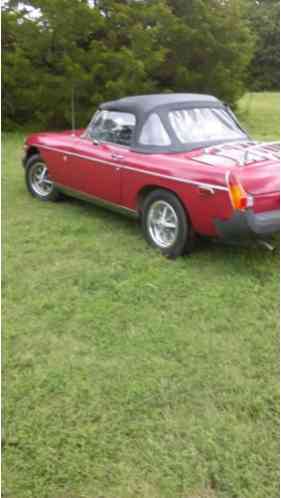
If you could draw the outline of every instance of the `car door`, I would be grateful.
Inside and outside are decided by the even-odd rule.
[[[69,159],[72,172],[72,179],[75,179],[75,189],[88,195],[116,204],[121,204],[121,174],[120,169],[122,164],[122,160],[128,152],[135,122],[135,117],[131,114],[121,112],[105,111],[101,111],[91,124],[86,133],[75,141],[72,154]]]
[[[71,184],[69,187],[78,192],[94,197],[100,198],[106,201],[119,204],[120,200],[120,168],[114,163],[110,149],[104,144],[94,145],[90,140],[80,139],[74,146],[71,154],[67,159],[68,164],[71,171]]]

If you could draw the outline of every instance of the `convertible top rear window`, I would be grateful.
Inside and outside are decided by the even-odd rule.
[[[169,112],[169,119],[173,129],[179,141],[184,144],[192,142],[201,142],[211,140],[220,140],[239,139],[244,138],[245,135],[228,113],[224,109],[216,108],[196,108],[192,109],[187,109],[177,110]]]

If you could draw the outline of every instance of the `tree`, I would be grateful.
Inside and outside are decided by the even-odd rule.
[[[280,86],[280,4],[279,0],[262,0],[258,1],[249,1],[249,18],[252,29],[256,37],[256,46],[253,58],[249,70],[249,83],[252,89],[257,90],[279,90]]]
[[[29,0],[23,9],[19,9],[20,2],[8,1],[3,12],[5,66],[4,77],[5,100],[8,118],[22,124],[30,120],[57,128],[69,125],[71,121],[70,104],[71,93],[74,87],[78,103],[78,123],[84,123],[90,116],[100,101],[136,92],[142,93],[153,90],[156,86],[150,75],[163,63],[165,50],[157,44],[157,33],[159,29],[161,12],[166,13],[160,2],[155,2],[154,6],[144,6],[143,10],[127,2],[101,2],[94,7],[86,1],[72,0]],[[29,8],[39,9],[40,15],[34,19],[27,15]],[[151,29],[146,28],[148,18]]]
[[[243,15],[240,0],[229,0],[224,2],[217,0],[28,0],[23,3],[15,0],[7,0],[3,5],[4,65],[4,101],[8,123],[14,122],[23,125],[30,123],[43,127],[61,128],[71,126],[71,95],[75,88],[78,127],[84,125],[100,102],[132,94],[172,91],[207,92],[215,94],[233,104],[244,91],[245,76],[253,45],[250,31]]]
[[[2,84],[3,98],[3,104],[4,114],[8,120],[8,124],[12,122],[24,123],[26,116],[26,102],[31,102],[33,98],[33,88],[36,83],[32,70],[31,62],[28,56],[26,55],[21,43],[23,38],[21,31],[26,30],[26,25],[21,25],[21,14],[16,11],[7,8],[2,15],[3,31],[3,43],[2,47],[3,51],[3,55],[4,69],[2,73],[3,85]],[[36,30],[35,25],[30,25],[31,30]],[[32,37],[31,31],[29,36]]]
[[[226,2],[215,0],[168,0],[169,5],[179,21],[175,32],[171,34],[168,44],[170,50],[168,64],[163,70],[163,79],[167,78],[171,87],[179,90],[185,90],[199,92],[208,92],[228,101],[232,105],[244,93],[248,66],[253,51],[254,41],[244,16],[242,5],[238,0],[230,0]]]

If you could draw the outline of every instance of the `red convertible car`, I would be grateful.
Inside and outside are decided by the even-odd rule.
[[[25,152],[23,161],[27,186],[32,195],[45,201],[58,199],[61,193],[100,203],[140,218],[145,236],[149,243],[168,256],[177,257],[190,249],[196,234],[219,238],[234,243],[253,240],[261,240],[279,230],[280,202],[279,181],[279,143],[255,143],[240,125],[230,108],[214,97],[206,95],[186,94],[164,94],[130,97],[102,104],[85,130],[34,134],[28,137],[24,146]]]

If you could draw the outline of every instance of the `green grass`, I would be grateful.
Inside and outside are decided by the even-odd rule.
[[[279,113],[280,105],[280,94],[278,93],[262,92],[264,93],[248,93],[241,99],[239,107],[239,116],[244,126],[254,138],[261,140],[269,141],[273,139],[279,140],[280,134],[279,135],[280,117]]]
[[[4,487],[7,498],[275,498],[278,494],[278,416],[279,252],[272,254],[261,248],[233,248],[202,241],[192,256],[170,262],[146,246],[136,222],[82,202],[71,200],[55,204],[44,204],[34,199],[26,192],[20,160],[23,137],[15,134],[6,136],[4,146],[5,244],[6,275],[5,282],[6,309],[4,351],[6,390],[5,414],[6,424],[4,452],[5,464]],[[244,120],[260,139],[278,138],[278,94],[256,94],[243,98],[240,109]]]

